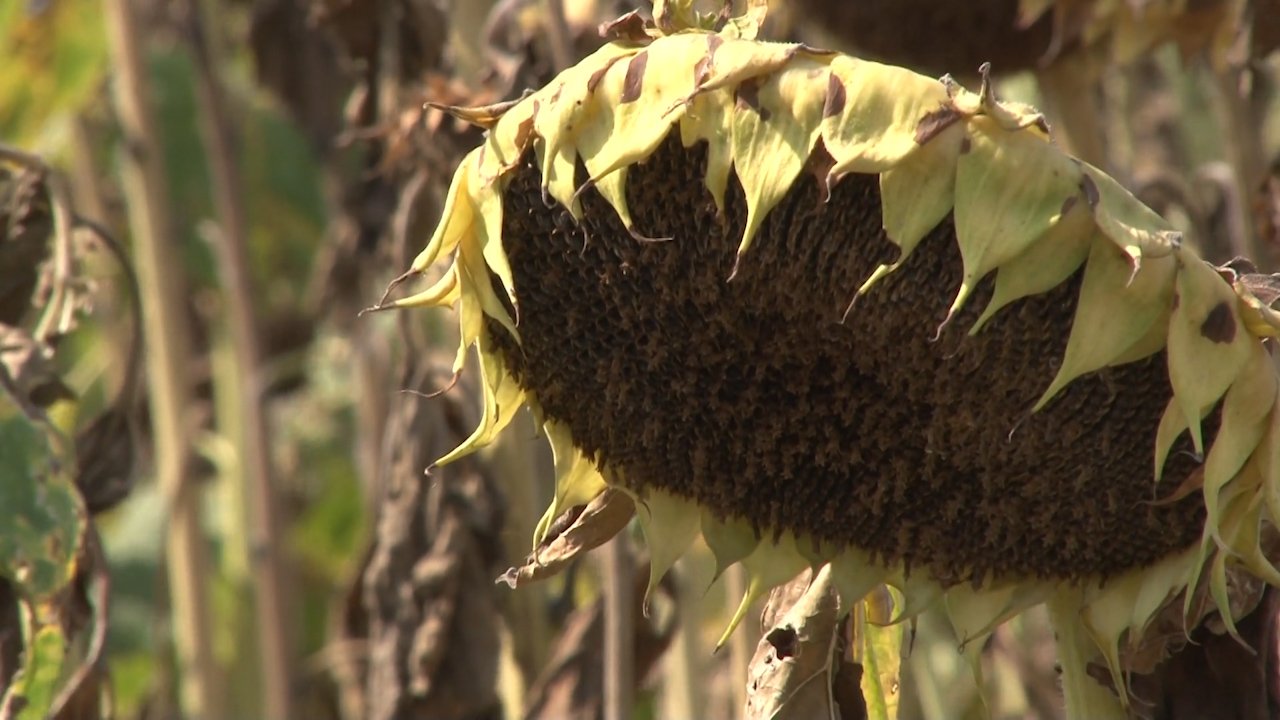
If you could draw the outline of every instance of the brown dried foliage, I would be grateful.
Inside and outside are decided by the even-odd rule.
[[[745,718],[750,720],[860,720],[868,714],[859,690],[862,668],[849,659],[849,616],[841,607],[839,595],[830,581],[830,569],[816,575],[807,569],[791,581],[771,591],[761,618],[762,635],[750,664]]]
[[[1034,67],[1049,51],[1053,33],[1052,18],[1044,17],[1027,28],[1018,27],[1018,0],[976,0],[969,2],[950,2],[946,0],[888,0],[853,2],[838,0],[796,0],[803,18],[820,24],[822,29],[865,55],[933,74],[974,72],[982,62],[989,62],[1002,73]]]
[[[346,610],[343,632],[346,640],[365,643],[363,658],[344,678],[347,707],[372,720],[409,717],[476,720],[502,717],[495,687],[500,645],[499,598],[493,580],[502,560],[500,536],[505,508],[500,492],[476,462],[467,460],[423,474],[422,470],[466,437],[472,421],[448,398],[425,399],[404,395],[389,424],[387,442],[391,452],[378,513],[375,539]],[[413,387],[428,391],[443,384],[442,378],[426,372]]]
[[[577,610],[566,620],[545,669],[529,690],[525,720],[598,720],[603,717],[605,657],[605,623],[603,598]],[[631,590],[633,614],[630,625],[634,629],[632,681],[637,689],[643,685],[645,679],[654,669],[671,640],[674,624],[658,627],[643,614],[645,591],[649,570],[648,563],[637,563]],[[672,580],[670,576],[659,586],[659,592],[672,597]]]

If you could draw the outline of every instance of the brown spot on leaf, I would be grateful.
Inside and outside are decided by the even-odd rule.
[[[835,179],[831,177],[831,172],[835,165],[835,160],[820,140],[816,145],[806,165],[807,170],[813,178],[819,189],[819,205],[830,201],[832,184]]]
[[[844,109],[847,99],[847,95],[846,90],[842,81],[834,72],[829,75],[829,80],[827,93],[823,111],[823,117],[828,118],[840,114]]]
[[[594,93],[599,84],[610,68],[610,65],[606,65],[592,73],[587,82],[587,89],[588,93]]]
[[[647,25],[645,18],[637,11],[633,10],[614,20],[603,23],[599,26],[598,31],[601,37],[607,41],[613,41],[627,43],[649,44],[653,39],[645,32]]]
[[[642,92],[643,78],[647,65],[648,51],[642,51],[630,60],[624,80],[620,103],[625,104],[637,100]]]
[[[924,145],[960,119],[959,113],[949,104],[945,104],[935,110],[925,115],[918,123],[915,134],[915,140],[917,144]]]
[[[706,81],[710,75],[712,66],[712,61],[710,56],[704,56],[697,61],[694,70],[694,88],[701,87]]]
[[[967,154],[971,152],[972,146],[972,139],[967,135],[961,139],[960,148],[960,154]]]
[[[707,51],[705,55],[699,59],[695,66],[694,73],[694,88],[701,88],[710,78],[714,64],[714,54],[723,42],[723,39],[717,35],[709,35],[707,41]]]
[[[749,108],[758,114],[762,122],[767,122],[771,116],[770,111],[761,105],[758,95],[760,80],[753,78],[743,82],[737,89],[737,108],[742,109]]]
[[[1100,199],[1100,194],[1095,182],[1088,174],[1083,174],[1081,177],[1080,187],[1091,209],[1096,209]]]
[[[1234,340],[1237,330],[1237,322],[1227,301],[1222,301],[1212,309],[1204,321],[1200,330],[1202,335],[1211,341],[1217,343],[1228,344]]]
[[[831,57],[839,54],[838,51],[828,49],[809,45],[805,43],[800,43],[796,49],[796,51],[805,53],[818,58]]]

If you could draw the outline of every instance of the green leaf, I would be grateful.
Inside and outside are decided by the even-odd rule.
[[[39,607],[33,611],[28,605],[22,604],[24,642],[23,665],[0,701],[0,710],[7,712],[18,709],[14,717],[18,720],[44,720],[53,702],[65,659],[67,642],[51,608]]]
[[[86,519],[79,496],[68,474],[47,472],[51,462],[45,455],[46,442],[38,430],[16,415],[0,420],[0,477],[0,524],[0,576],[11,580],[23,596],[37,599],[47,597],[59,591],[74,575],[75,561]]]
[[[50,3],[29,3],[24,0],[0,0],[0,64],[5,70],[0,76],[0,138],[24,146],[34,146],[56,116],[77,110],[92,99],[107,68],[106,41],[100,4],[94,0],[60,0]]]
[[[858,626],[858,642],[863,670],[861,688],[866,705],[868,720],[893,720],[897,719],[900,697],[900,680],[901,654],[904,632],[903,623],[882,626],[866,621],[867,617],[876,614],[869,606],[866,613],[860,614]],[[897,592],[893,592],[895,604],[900,604],[901,599]]]
[[[962,143],[956,171],[955,229],[964,268],[961,286],[948,314],[948,320],[957,312],[977,284],[991,271],[1015,259],[1058,223],[1078,192],[1080,173],[1076,165],[1034,130],[1008,131],[991,118],[977,117],[969,121],[968,132]],[[1062,255],[1061,262],[1065,265],[1072,261],[1070,255]]]

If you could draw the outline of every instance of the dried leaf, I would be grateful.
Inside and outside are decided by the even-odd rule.
[[[427,400],[407,396],[387,423],[388,478],[377,506],[378,522],[365,564],[346,600],[343,640],[369,649],[335,667],[343,687],[344,707],[351,716],[379,720],[420,716],[448,706],[457,717],[487,717],[500,706],[497,689],[501,592],[491,584],[503,553],[501,538],[505,507],[496,484],[471,459],[438,469],[428,478],[421,469],[461,439],[474,419],[448,397]],[[431,389],[443,385],[442,374],[429,369],[442,363],[432,354],[408,354],[404,362],[425,365],[413,371],[416,389]]]
[[[568,510],[557,519],[539,546],[520,567],[510,569],[498,579],[514,588],[522,583],[535,581],[557,573],[561,568],[582,554],[608,541],[624,528],[635,513],[635,506],[630,497],[620,490],[609,488],[585,506],[576,506]],[[563,526],[561,533],[555,531]]]
[[[764,632],[749,667],[745,719],[750,720],[839,720],[841,714],[835,703],[832,686],[839,658],[840,601],[831,579],[833,569],[826,564],[815,575],[808,569],[789,583],[774,590],[766,610]]]

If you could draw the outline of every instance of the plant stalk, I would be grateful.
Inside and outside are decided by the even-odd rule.
[[[1214,105],[1219,117],[1224,154],[1231,171],[1224,189],[1228,195],[1225,209],[1229,216],[1228,226],[1231,236],[1231,250],[1235,255],[1251,258],[1265,266],[1273,260],[1263,256],[1254,210],[1254,202],[1260,191],[1266,174],[1266,153],[1261,134],[1262,124],[1243,86],[1244,70],[1232,69],[1213,73],[1212,77],[1218,101]]]
[[[1107,140],[1097,93],[1097,85],[1088,58],[1073,55],[1057,59],[1048,66],[1037,71],[1036,78],[1053,124],[1055,138],[1073,155],[1104,170],[1108,168]]]
[[[290,618],[286,596],[288,572],[282,563],[277,521],[278,511],[270,452],[271,427],[266,415],[260,339],[248,248],[248,218],[239,186],[241,176],[229,112],[200,0],[189,0],[187,7],[189,49],[195,61],[201,137],[209,168],[219,230],[213,249],[223,287],[224,320],[229,331],[237,375],[239,437],[232,438],[239,450],[243,499],[249,528],[248,560],[254,593],[259,657],[262,675],[262,713],[267,720],[287,720],[294,717],[290,676]]]
[[[703,677],[700,659],[705,655],[700,649],[699,634],[700,630],[699,615],[701,592],[696,588],[688,571],[689,564],[686,558],[676,562],[676,618],[678,625],[674,632],[672,644],[663,662],[663,716],[668,717],[697,717],[705,709],[705,694],[699,684],[699,678]]]
[[[605,637],[604,646],[604,720],[627,720],[631,719],[634,696],[633,676],[634,672],[634,562],[631,556],[627,535],[623,531],[607,544],[604,556],[605,571],[604,604]]]
[[[1088,664],[1098,653],[1080,618],[1078,596],[1078,591],[1064,590],[1047,602],[1051,624],[1057,639],[1066,720],[1126,720],[1128,714],[1118,697],[1091,677],[1087,671]]]
[[[127,0],[109,0],[105,4],[105,18],[115,77],[113,85],[115,106],[123,138],[121,177],[132,233],[143,317],[146,355],[149,368],[149,394],[157,482],[167,504],[166,559],[181,702],[185,718],[218,719],[226,716],[219,670],[215,663],[207,584],[211,574],[200,524],[200,496],[191,476],[191,432],[189,414],[193,391],[187,369],[191,363],[190,338],[182,315],[187,299],[181,259],[175,248],[174,224],[169,214],[168,184],[152,108],[148,73],[141,53],[143,45],[134,14],[135,4]]]

